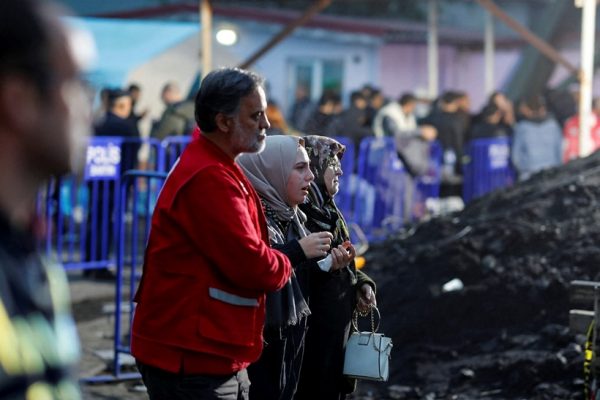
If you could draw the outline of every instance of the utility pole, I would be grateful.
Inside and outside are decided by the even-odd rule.
[[[200,0],[199,8],[201,25],[201,39],[202,47],[201,51],[202,63],[201,77],[204,78],[212,69],[212,7],[211,0]]]
[[[438,85],[439,69],[438,46],[438,7],[437,0],[429,0],[428,7],[428,34],[427,38],[428,50],[428,86],[429,84],[428,93],[431,100],[432,100],[438,97],[439,83]]]
[[[485,93],[487,97],[495,91],[494,62],[495,45],[494,32],[494,20],[493,16],[489,11],[485,10],[485,26],[484,43],[485,65]]]
[[[590,133],[591,113],[592,91],[594,60],[595,32],[596,4],[596,0],[576,0],[575,5],[582,8],[581,47],[580,93],[579,100],[579,156],[584,157],[588,155],[593,151],[593,147]]]

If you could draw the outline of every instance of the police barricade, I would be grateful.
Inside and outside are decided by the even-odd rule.
[[[118,212],[118,195],[117,190],[121,174],[127,169],[133,168],[137,163],[137,155],[140,145],[149,145],[150,162],[146,167],[161,168],[162,150],[158,141],[151,139],[112,137],[92,137],[89,142],[86,153],[86,164],[83,177],[68,175],[53,179],[48,185],[43,202],[45,206],[43,211],[46,222],[46,236],[44,247],[47,255],[54,258],[63,265],[65,269],[92,269],[109,267],[115,265],[116,216]]]
[[[352,211],[352,205],[355,182],[354,172],[355,156],[355,150],[354,143],[351,138],[340,136],[332,137],[346,147],[341,163],[343,174],[340,178],[339,183],[339,191],[336,197],[336,204],[344,216],[350,216]]]
[[[513,184],[514,180],[514,173],[510,159],[510,138],[491,138],[489,139],[479,139],[470,141],[466,147],[466,153],[468,157],[468,161],[463,167],[464,178],[463,189],[463,197],[465,202],[481,196],[493,190],[509,186]]]
[[[114,265],[114,257],[109,256],[114,247],[116,227],[116,220],[112,218],[113,213],[118,213],[118,195],[117,191],[121,170],[121,151],[122,137],[102,137],[100,138],[91,138],[87,148],[85,172],[82,179],[72,175],[56,178],[49,183],[45,200],[46,236],[45,248],[47,255],[54,258],[63,265],[65,269],[88,269],[103,268]]]
[[[185,136],[170,136],[162,140],[161,145],[163,149],[164,161],[163,167],[163,171],[169,171],[187,146],[191,142],[192,138],[189,134]]]
[[[358,159],[358,172],[356,189],[354,193],[354,207],[349,220],[359,225],[370,240],[376,240],[381,237],[376,231],[381,229],[381,224],[387,213],[385,205],[389,198],[385,198],[390,181],[389,175],[391,166],[390,162],[392,155],[397,157],[393,138],[387,137],[368,137],[361,140]]]
[[[372,235],[375,240],[384,239],[388,233],[399,230],[407,221],[404,221],[404,210],[408,205],[405,204],[405,187],[407,175],[402,163],[395,151],[390,151],[386,156],[382,163],[379,175],[376,181],[376,205],[372,227]]]
[[[429,167],[427,173],[416,180],[415,206],[413,208],[413,217],[417,219],[421,218],[427,211],[427,204],[429,199],[438,199],[440,189],[441,175],[442,155],[443,153],[441,145],[438,141],[431,142]]]
[[[125,163],[126,164],[125,168],[121,168],[122,172],[132,169],[136,169],[152,171],[164,171],[165,167],[164,166],[165,158],[163,154],[164,150],[161,144],[161,141],[155,138],[123,138],[122,147],[123,159],[132,160]]]
[[[158,195],[167,176],[166,172],[154,172],[133,170],[125,173],[122,178],[120,189],[120,197],[121,211],[118,216],[119,232],[117,251],[117,266],[115,300],[114,353],[111,369],[112,375],[107,375],[90,378],[89,381],[104,381],[116,379],[130,379],[139,377],[138,372],[125,372],[123,366],[123,356],[130,355],[129,335],[133,318],[134,306],[133,300],[141,272],[146,242],[150,232],[152,215]]]

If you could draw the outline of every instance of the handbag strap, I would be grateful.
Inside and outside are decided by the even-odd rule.
[[[365,317],[370,313],[371,321],[371,333],[375,333],[378,331],[381,320],[381,316],[379,311],[377,307],[371,307],[369,311],[361,312],[355,309],[353,313],[352,324],[355,331],[359,332],[358,325],[358,316]],[[378,320],[377,326],[375,326],[375,321],[374,310],[377,312]]]

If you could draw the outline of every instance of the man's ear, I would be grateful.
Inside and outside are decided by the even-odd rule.
[[[222,132],[229,133],[231,129],[231,122],[232,122],[230,118],[224,114],[220,113],[218,113],[215,118],[215,122],[217,126],[218,129]]]

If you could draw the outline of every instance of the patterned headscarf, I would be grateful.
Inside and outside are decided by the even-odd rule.
[[[346,147],[332,138],[321,136],[312,135],[305,137],[305,146],[311,162],[310,166],[312,171],[315,176],[315,180],[311,183],[306,202],[300,206],[311,222],[319,226],[319,230],[326,230],[332,233],[334,236],[333,244],[336,246],[349,239],[349,233],[347,225],[333,198],[328,192],[324,183],[324,173],[328,166],[333,165],[338,165],[342,157]]]
[[[328,192],[325,186],[324,179],[325,170],[331,165],[339,165],[346,147],[332,138],[321,136],[312,135],[305,137],[305,146],[311,162],[310,167],[315,176],[315,180],[310,185],[306,203],[299,205],[308,218],[306,225],[309,230],[316,231],[327,231],[333,234],[332,247],[336,247],[351,238],[347,224],[334,199]],[[346,267],[351,284],[355,285],[357,281],[355,270],[353,264]]]
[[[324,185],[324,173],[328,166],[333,165],[337,165],[341,160],[346,149],[344,145],[333,139],[328,137],[315,135],[304,136],[306,150],[310,159],[310,167],[315,177],[315,181],[319,186]]]

